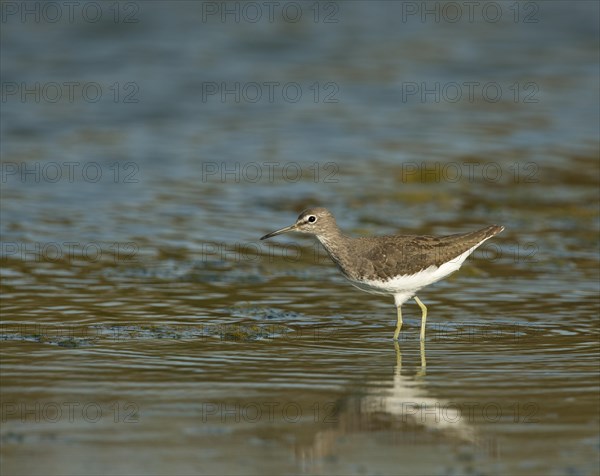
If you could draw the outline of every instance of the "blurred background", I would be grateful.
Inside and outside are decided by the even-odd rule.
[[[599,219],[599,3],[586,1],[413,2],[1,2],[1,217],[1,470],[7,474],[597,474],[600,448],[598,403]],[[289,224],[308,206],[328,206],[348,234],[451,234],[499,223],[507,229],[473,255],[460,272],[419,296],[429,306],[428,341],[419,346],[420,311],[414,303],[406,305],[404,337],[397,348],[391,341],[396,318],[393,300],[361,293],[348,285],[312,240],[289,234],[264,243],[258,237]]]

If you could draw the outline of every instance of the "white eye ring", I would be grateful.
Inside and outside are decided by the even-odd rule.
[[[307,222],[310,223],[315,223],[317,221],[317,217],[313,215],[312,215],[308,217]]]

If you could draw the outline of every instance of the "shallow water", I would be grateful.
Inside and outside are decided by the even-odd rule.
[[[1,474],[599,474],[599,277],[598,6],[592,2],[529,2],[521,14],[539,22],[514,21],[510,2],[494,3],[504,14],[496,24],[476,14],[475,21],[420,21],[403,10],[414,3],[320,3],[319,22],[305,3],[301,21],[234,21],[202,14],[213,3],[128,3],[117,23],[106,5],[102,21],[33,21],[3,12],[1,236]],[[364,294],[347,284],[312,239],[294,234],[259,242],[263,234],[291,223],[303,208],[326,204],[349,234],[457,233],[499,222],[507,229],[474,253],[459,272],[419,293],[429,310],[426,343],[419,343],[420,308],[412,301],[403,306],[405,326],[398,346],[391,341],[396,318],[392,299]],[[51,101],[50,89],[22,96],[22,85],[93,81],[101,86],[102,98]],[[297,102],[280,95],[252,102],[250,83],[299,84],[303,93]],[[453,101],[452,86],[473,82],[498,84],[503,97],[493,101],[492,90]],[[221,84],[241,91],[221,98]],[[420,93],[440,83],[440,96]]]

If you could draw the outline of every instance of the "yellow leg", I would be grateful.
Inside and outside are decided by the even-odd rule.
[[[416,376],[418,377],[422,377],[426,375],[426,366],[425,345],[425,341],[421,339],[420,343],[421,369],[417,372]]]
[[[393,339],[397,341],[399,338],[399,336],[403,321],[402,322],[401,306],[397,306],[397,326],[394,335]]]
[[[425,340],[425,329],[426,325],[427,309],[425,305],[421,302],[417,296],[413,297],[421,309],[422,311],[422,319],[420,336],[420,340],[423,341]]]

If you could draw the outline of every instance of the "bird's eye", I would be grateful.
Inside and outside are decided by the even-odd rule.
[[[308,222],[310,223],[314,223],[317,219],[316,217],[311,215],[311,216],[308,217]]]

